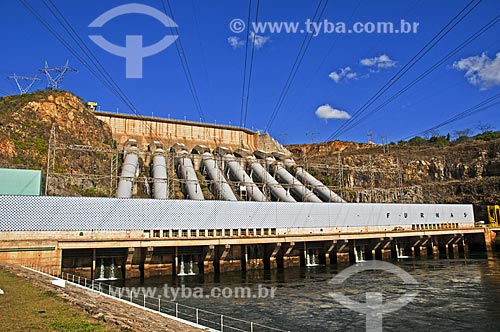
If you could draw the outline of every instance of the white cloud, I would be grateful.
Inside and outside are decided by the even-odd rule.
[[[230,36],[232,37],[228,37],[227,40],[230,45],[233,49],[236,49],[245,45],[244,41],[242,41],[239,37],[235,36]]]
[[[500,51],[493,60],[486,53],[482,53],[481,56],[473,56],[462,59],[453,63],[453,68],[457,70],[465,71],[465,76],[469,83],[476,86],[479,86],[482,91],[496,85],[500,85]]]
[[[359,63],[363,66],[371,67],[376,68],[376,70],[394,67],[396,65],[396,61],[392,60],[388,55],[384,54],[381,55],[376,57],[368,58],[361,59]]]
[[[269,40],[270,42],[270,37],[263,36],[256,34],[253,32],[251,32],[248,38],[250,43],[250,47],[253,42],[255,48],[258,49],[262,48]],[[241,39],[237,36],[231,36],[227,38],[227,40],[230,46],[234,49],[236,49],[245,46],[245,41]]]
[[[270,37],[261,36],[256,34],[253,32],[251,32],[249,36],[250,40],[250,42],[253,42],[256,49],[260,49],[261,48],[269,41]],[[255,40],[254,38],[255,35]]]
[[[332,71],[329,75],[329,76],[335,83],[339,83],[342,79],[343,80],[357,79],[358,75],[357,73],[352,71],[351,67],[348,66],[344,68],[340,68],[338,72]]]
[[[326,105],[319,106],[315,112],[315,114],[318,118],[327,120],[330,119],[349,119],[352,117],[345,111],[339,110],[332,107],[328,104],[324,104]]]

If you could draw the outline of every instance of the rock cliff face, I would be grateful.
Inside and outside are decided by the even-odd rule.
[[[286,147],[295,155],[297,162],[307,164],[311,172],[323,181],[336,187],[347,201],[356,202],[458,203],[473,203],[476,207],[476,213],[479,218],[485,218],[484,205],[500,203],[500,139],[491,141],[476,141],[444,147],[438,147],[429,145],[417,146],[401,144],[385,146],[365,145],[338,142],[334,142],[311,145],[295,145]],[[328,165],[328,169],[321,165]]]
[[[60,146],[67,145],[84,145],[105,148],[110,148],[113,142],[110,129],[107,125],[96,118],[84,105],[82,100],[70,93],[63,91],[39,91],[32,94],[11,96],[0,98],[0,167],[39,169],[43,171],[45,182],[45,174],[51,128],[55,128],[55,143]],[[68,174],[65,178],[58,177],[53,184],[54,190],[51,194],[64,195],[95,194],[109,190],[106,185],[100,184],[93,180],[83,180],[77,175],[90,173],[101,174],[109,174],[110,161],[107,156],[71,151],[56,150],[56,156],[53,168],[55,172]]]
[[[484,205],[500,203],[500,139],[488,141],[474,141],[442,147],[429,144],[412,145],[408,143],[383,146],[336,141],[318,144],[290,145],[285,148],[293,153],[297,163],[305,165],[310,172],[331,187],[349,202],[379,202],[434,203],[472,203],[477,207],[476,214],[480,220],[484,217]],[[39,169],[46,173],[48,146],[52,126],[55,127],[57,145],[85,145],[105,149],[113,148],[114,144],[109,126],[95,117],[84,105],[81,99],[65,91],[42,91],[31,94],[0,98],[0,167]],[[56,150],[55,163],[51,169],[60,176],[54,176],[51,181],[52,195],[81,195],[85,196],[108,195],[112,189],[110,181],[110,166],[112,157],[109,153],[68,150]]]

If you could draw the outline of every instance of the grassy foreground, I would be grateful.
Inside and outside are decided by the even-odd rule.
[[[105,324],[98,322],[92,322],[91,318],[82,313],[78,313],[76,309],[72,307],[54,293],[40,289],[17,276],[1,268],[0,269],[0,288],[5,292],[0,297],[0,331],[22,331],[81,332],[98,332],[111,331]]]

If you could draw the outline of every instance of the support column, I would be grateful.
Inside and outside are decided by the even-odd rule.
[[[278,254],[281,249],[282,244],[277,242],[273,250],[270,254],[269,257],[265,257],[264,265],[266,269],[273,270],[271,269],[276,269],[278,266],[277,258]],[[268,256],[266,253],[264,254],[267,256]]]
[[[94,280],[95,278],[94,273],[95,275],[96,267],[96,249],[92,249],[92,255],[91,272],[91,277],[90,275],[91,280]]]
[[[146,250],[143,266],[143,271],[141,277],[144,278],[148,278],[150,277],[152,273],[151,270],[151,266],[150,266],[153,254],[154,248],[155,247],[147,247]]]
[[[215,247],[214,245],[210,245],[206,250],[206,252],[203,259],[203,273],[213,273],[215,269],[214,268],[215,251]],[[176,261],[176,265],[177,267],[177,263]]]
[[[141,275],[139,264],[134,264],[135,259],[136,260],[140,260],[140,255],[136,255],[136,250],[140,250],[140,248],[128,248],[128,251],[127,256],[125,262],[125,270],[124,274],[126,279],[137,278],[139,278]],[[95,265],[95,260],[94,263]]]
[[[432,237],[430,238],[429,239],[427,248],[428,256],[429,257],[431,257],[431,255],[434,259],[438,259],[439,257],[439,249],[437,244],[436,237]]]
[[[286,268],[294,266],[300,266],[300,256],[295,256],[294,257],[293,252],[295,248],[295,244],[294,242],[290,242],[283,256],[283,267]]]
[[[334,264],[331,259],[336,255],[334,254],[333,253],[333,257],[330,257],[331,254],[335,248],[337,244],[337,241],[335,240],[328,243],[326,244],[325,248],[325,252],[324,256],[325,258],[325,262],[323,262],[327,265],[332,264]],[[335,260],[336,262],[336,258],[335,256]]]
[[[422,239],[421,239],[419,251],[420,251],[420,257],[422,258],[426,258],[429,254],[428,249],[429,237],[423,236],[422,235]]]
[[[466,242],[463,234],[461,234],[461,238],[459,242],[458,243],[459,257],[464,257],[464,258],[468,256],[468,246]]]
[[[230,244],[226,244],[219,259],[219,272],[238,271],[242,270],[242,263],[241,259],[235,259],[235,254],[233,251],[238,247],[234,246],[232,248]],[[240,248],[242,247],[241,245]],[[240,251],[241,253],[241,248]]]
[[[421,254],[420,250],[422,239],[423,238],[419,238],[415,240],[414,240],[410,243],[411,247],[411,253],[412,257],[419,257]]]
[[[392,256],[391,248],[392,242],[392,238],[381,238],[381,241],[378,243],[380,244],[375,250],[375,259],[384,260],[391,260]]]
[[[349,263],[350,261],[350,251],[349,244],[350,244],[348,240],[344,240],[343,242],[339,244],[340,243],[337,244],[336,255],[336,263],[338,264],[342,264]]]
[[[448,246],[448,250],[451,257],[455,258],[459,258],[460,257],[459,253],[460,253],[459,245],[463,240],[463,238],[461,234],[456,234],[451,242]]]
[[[257,270],[264,269],[264,258],[263,260],[264,252],[263,247],[260,245],[245,245],[247,257],[246,266],[247,271],[250,270]]]

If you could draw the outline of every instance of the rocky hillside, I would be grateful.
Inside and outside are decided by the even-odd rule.
[[[113,143],[110,127],[96,118],[84,105],[83,101],[69,92],[61,91],[39,91],[31,94],[9,96],[0,99],[0,167],[38,169],[43,171],[45,182],[45,172],[47,165],[48,146],[52,127],[55,127],[56,142],[59,146],[76,145],[87,145],[104,148],[110,148]],[[78,175],[91,173],[100,174],[109,174],[110,162],[109,157],[104,154],[92,155],[87,152],[67,150],[57,150],[53,172],[67,174],[53,179],[51,194],[60,195],[103,195],[110,189],[107,181],[84,180]]]
[[[402,142],[383,147],[376,145],[343,143],[338,141],[311,145],[294,145],[286,147],[295,155],[297,161],[308,165],[310,171],[326,183],[335,187],[347,201],[354,202],[460,203],[473,203],[476,208],[476,214],[481,220],[485,218],[485,204],[500,204],[500,140],[494,135],[486,135],[451,142],[439,139],[440,144],[435,144],[436,140],[413,142]]]
[[[474,137],[461,137],[451,142],[449,137],[439,136],[428,140],[417,137],[409,141],[385,146],[336,141],[316,144],[286,146],[298,163],[306,166],[308,170],[350,202],[463,203],[473,203],[477,208],[476,213],[479,218],[484,218],[484,205],[500,203],[500,132],[488,132]],[[94,116],[85,106],[81,99],[66,91],[41,91],[31,94],[0,98],[0,167],[39,169],[45,174],[51,128],[55,128],[57,146],[91,146],[106,149],[114,148],[110,128]],[[51,178],[49,195],[61,195],[108,196],[114,189],[110,182],[112,153],[57,149],[55,162],[51,169],[56,175]]]

